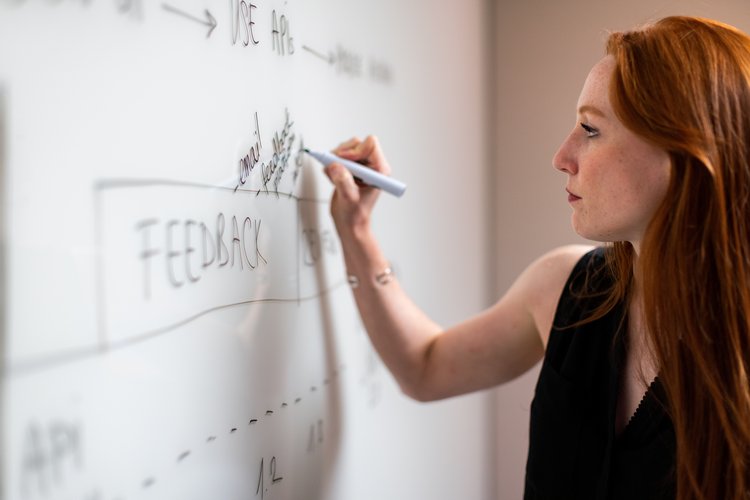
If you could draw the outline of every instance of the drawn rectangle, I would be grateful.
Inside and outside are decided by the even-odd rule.
[[[218,308],[257,302],[298,300],[297,229],[297,199],[268,193],[173,182],[108,181],[99,184],[97,191],[100,302],[99,313],[102,338],[108,347],[167,331]]]

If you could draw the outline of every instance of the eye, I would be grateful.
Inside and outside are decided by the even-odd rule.
[[[585,132],[587,137],[591,138],[596,137],[599,133],[597,129],[585,123],[580,123],[580,125]]]

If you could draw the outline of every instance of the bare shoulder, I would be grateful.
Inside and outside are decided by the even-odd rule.
[[[533,277],[543,279],[551,274],[555,275],[564,273],[563,284],[567,279],[574,266],[581,258],[585,254],[596,247],[588,245],[566,245],[554,249],[544,254],[531,263],[523,273],[528,273]]]
[[[592,250],[594,246],[584,245],[568,245],[556,248],[544,254],[529,265],[519,278],[521,282],[528,307],[544,346],[546,347],[556,308],[564,286],[574,267],[584,254]]]

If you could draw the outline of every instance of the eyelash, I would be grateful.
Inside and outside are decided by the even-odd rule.
[[[580,125],[585,132],[587,137],[592,138],[597,136],[598,134],[598,130],[584,123],[580,123]]]

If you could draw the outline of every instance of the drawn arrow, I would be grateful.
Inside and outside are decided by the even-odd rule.
[[[163,2],[162,7],[168,12],[176,14],[209,27],[206,37],[208,38],[211,34],[217,24],[216,20],[210,13],[207,8],[204,12],[205,16],[205,20],[200,19],[167,4]]]
[[[331,53],[327,56],[303,44],[302,48],[308,52],[332,65],[335,63],[335,56]]]

